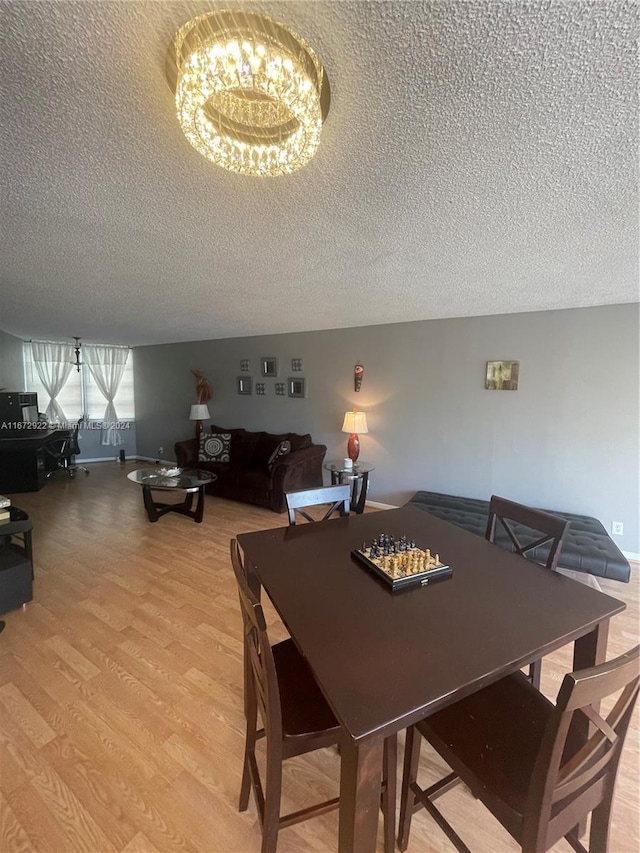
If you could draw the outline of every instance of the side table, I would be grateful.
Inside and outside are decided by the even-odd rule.
[[[368,475],[375,467],[368,462],[360,461],[355,462],[352,469],[344,469],[344,460],[333,460],[325,463],[323,467],[331,473],[331,485],[351,484],[351,510],[360,515],[364,510],[368,488]]]

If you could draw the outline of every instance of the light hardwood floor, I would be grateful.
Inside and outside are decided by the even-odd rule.
[[[208,496],[203,525],[172,513],[150,525],[143,510],[141,489],[125,478],[136,463],[95,463],[88,478],[81,474],[73,482],[58,472],[42,492],[11,496],[14,503],[29,512],[34,522],[35,599],[27,608],[4,615],[7,625],[0,639],[0,850],[47,853],[144,853],[184,851],[207,853],[252,853],[260,850],[260,833],[253,801],[243,815],[237,809],[243,742],[241,625],[228,553],[229,538],[241,532],[285,525],[286,516]],[[336,794],[340,757],[331,749],[286,762],[283,806],[290,810]],[[638,846],[638,719],[637,714],[621,764],[614,810],[611,853],[636,853]],[[470,846],[479,853],[501,853],[518,849],[485,810],[461,787],[441,802]],[[328,853],[337,849],[337,814],[333,814],[281,831],[278,853]],[[603,583],[605,591],[627,602],[627,610],[615,619],[610,632],[610,657],[638,642],[638,565],[631,585]],[[414,818],[409,850],[413,853],[451,850],[449,843],[424,812]],[[567,649],[545,660],[542,689],[553,698],[572,660]],[[425,746],[421,763],[425,779],[443,767]],[[272,642],[286,635],[272,609],[267,608]],[[571,850],[563,841],[553,849],[559,853]]]

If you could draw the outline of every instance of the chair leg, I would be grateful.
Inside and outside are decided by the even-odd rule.
[[[243,769],[239,800],[239,812],[245,811],[248,807],[251,784],[251,758],[255,755],[256,733],[256,713],[254,708],[252,718],[251,710],[247,711],[247,715]]]
[[[382,802],[384,833],[384,853],[394,853],[395,845],[395,827],[397,780],[397,735],[395,734],[385,739],[383,755],[383,787]]]
[[[262,842],[261,853],[276,853],[277,840],[280,820],[281,790],[282,776],[282,765],[283,759],[281,750],[271,748],[267,740],[266,772],[264,812],[262,818]]]
[[[612,798],[608,797],[592,812],[591,819],[589,842],[589,853],[607,853],[612,805]]]
[[[257,703],[252,682],[245,679],[245,713],[246,723],[245,746],[242,778],[239,801],[239,812],[247,810],[252,778],[252,770],[256,767],[255,760],[255,748],[258,737],[258,716]],[[261,805],[258,801],[257,806],[260,812]]]
[[[415,799],[410,787],[412,783],[416,782],[421,743],[421,737],[413,726],[407,729],[406,737],[401,795],[400,815],[398,839],[398,846],[401,852],[407,849],[414,803]]]

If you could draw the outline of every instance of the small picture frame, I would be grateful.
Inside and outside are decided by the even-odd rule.
[[[237,393],[241,395],[252,395],[252,377],[237,377]]]
[[[300,358],[292,358],[291,361],[291,368],[292,372],[301,372],[303,369],[303,360]]]
[[[503,390],[514,391],[518,389],[519,371],[519,361],[488,361],[485,382],[485,389],[490,390]]]
[[[306,395],[306,382],[304,378],[298,377],[296,378],[288,378],[288,396],[295,398],[304,398]]]
[[[286,383],[282,382],[276,382],[275,385],[275,392],[276,396],[286,396]]]
[[[250,360],[246,359],[242,359],[240,362],[240,371],[243,372],[249,372],[250,370]]]
[[[256,391],[256,395],[263,396],[267,395],[266,394],[266,384],[263,382],[257,382],[255,387]]]
[[[264,377],[276,377],[278,374],[278,363],[276,358],[272,357],[262,357],[261,360],[261,375]]]

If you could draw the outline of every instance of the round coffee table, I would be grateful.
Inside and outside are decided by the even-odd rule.
[[[175,512],[188,516],[198,523],[203,521],[205,485],[218,479],[216,475],[203,470],[174,468],[155,467],[137,469],[127,474],[128,479],[142,486],[144,505],[150,522],[156,522],[159,517],[169,512]],[[168,504],[153,501],[152,490],[169,491],[180,490],[186,493],[183,503]],[[197,493],[198,497],[195,509],[193,509],[193,497]]]

